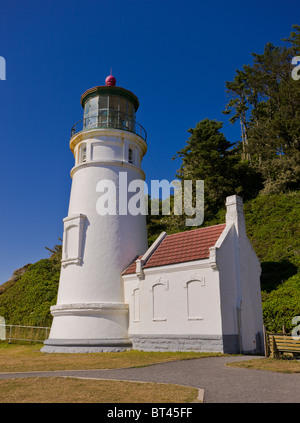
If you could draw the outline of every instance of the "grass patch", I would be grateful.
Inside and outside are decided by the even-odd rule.
[[[224,354],[216,353],[178,352],[146,352],[133,350],[129,351],[114,353],[46,353],[40,352],[41,345],[28,345],[8,344],[4,342],[0,344],[0,372],[17,372],[40,371],[67,370],[111,369],[115,368],[140,367],[159,363],[182,360],[217,356],[221,356]]]
[[[267,357],[269,358],[264,358],[245,361],[237,362],[227,363],[228,366],[239,367],[250,369],[263,370],[275,372],[286,373],[300,373],[300,361],[292,359],[276,359]]]
[[[117,381],[101,380],[90,380],[52,377],[50,378],[25,378],[5,380],[0,380],[0,403],[187,403],[196,401],[198,390],[194,388],[176,385],[164,384]]]

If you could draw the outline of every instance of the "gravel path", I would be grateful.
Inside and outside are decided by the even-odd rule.
[[[287,374],[225,366],[230,362],[252,359],[253,357],[246,356],[232,357],[220,357],[186,360],[153,365],[145,367],[107,370],[93,370],[17,373],[0,373],[0,379],[27,377],[40,377],[69,376],[89,378],[110,379],[139,381],[158,382],[177,384],[191,386],[204,390],[204,403],[300,403],[300,374]]]

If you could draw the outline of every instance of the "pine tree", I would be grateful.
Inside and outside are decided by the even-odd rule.
[[[290,37],[285,40],[289,45],[278,47],[270,43],[266,44],[263,54],[252,53],[253,61],[252,65],[245,65],[242,70],[237,72],[232,82],[226,82],[227,93],[230,99],[223,114],[232,114],[230,120],[233,124],[239,119],[242,127],[241,141],[242,147],[241,159],[250,161],[251,166],[261,174],[264,180],[264,193],[286,192],[300,187],[300,144],[299,140],[300,126],[300,83],[292,78],[292,58],[300,52],[300,26],[295,25]]]
[[[233,144],[227,140],[221,131],[223,124],[215,120],[204,119],[198,123],[194,129],[187,130],[191,135],[185,147],[179,151],[174,158],[182,158],[182,164],[176,176],[180,179],[204,180],[204,195],[205,219],[209,219],[213,217],[220,207],[224,207],[226,196],[235,194],[240,195],[245,199],[251,198],[255,191],[255,196],[258,192],[259,180],[259,176],[251,169],[247,163],[241,162],[239,153],[237,149],[233,148]]]

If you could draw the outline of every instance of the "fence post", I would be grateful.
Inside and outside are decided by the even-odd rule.
[[[17,340],[22,341],[27,341],[44,342],[45,339],[47,339],[50,327],[29,326],[15,325],[6,325],[4,318],[0,318],[0,340],[6,340],[7,338],[9,345],[13,341]],[[33,331],[37,329],[43,332],[38,332],[42,334],[45,331],[45,335],[44,339],[37,339],[36,335]],[[21,328],[30,329],[30,332],[20,331]],[[12,330],[13,327],[20,329],[18,330]],[[14,339],[12,336],[13,333]],[[4,320],[4,324],[2,323]],[[9,332],[8,330],[9,327]]]
[[[5,318],[2,316],[0,316],[0,340],[6,340],[6,327]]]
[[[274,358],[278,358],[279,353],[278,353],[277,349],[274,335],[272,335],[272,352],[271,357]]]
[[[269,351],[270,353],[269,349],[268,336],[266,332],[266,328],[264,324],[263,326],[263,331],[264,345],[264,349],[265,357],[267,358],[269,355]]]

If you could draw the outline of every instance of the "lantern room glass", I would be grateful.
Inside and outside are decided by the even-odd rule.
[[[129,100],[123,97],[116,95],[95,95],[87,100],[84,107],[84,117],[83,128],[85,129],[100,128],[114,128],[134,131],[135,125],[135,109],[133,103]]]

